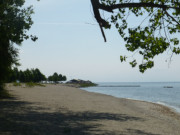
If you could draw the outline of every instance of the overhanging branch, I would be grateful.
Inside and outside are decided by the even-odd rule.
[[[137,7],[135,8],[145,7],[160,8],[164,10],[168,16],[172,18],[173,20],[174,21],[178,23],[178,24],[180,23],[176,21],[173,17],[168,14],[166,10],[169,9],[173,9],[180,10],[180,6],[179,8],[177,7],[173,7],[166,5],[161,4],[147,3],[124,3],[111,5],[107,6],[109,5],[104,5],[99,2],[99,0],[91,0],[92,5],[94,13],[94,15],[96,19],[99,24],[104,40],[106,43],[106,39],[103,29],[103,27],[107,28],[109,27],[109,23],[106,20],[102,19],[100,14],[99,9],[109,12],[114,12],[112,11],[116,9],[127,8],[133,8]]]
[[[169,17],[180,26],[180,22],[179,22],[173,17],[165,10],[166,15]]]
[[[105,42],[106,42],[106,37],[103,30],[103,27],[108,27],[109,23],[108,25],[108,22],[101,18],[99,10],[99,6],[100,6],[99,0],[91,0],[92,5],[94,13],[94,15],[96,19],[99,24],[103,37]]]
[[[113,10],[118,9],[125,8],[129,8],[133,7],[131,8],[138,7],[136,8],[141,7],[148,7],[157,8],[168,9],[172,8],[170,9],[179,9],[180,11],[180,8],[168,6],[169,5],[165,5],[150,3],[128,3],[116,4],[108,6],[106,5],[100,4],[98,1],[99,5],[98,3],[99,9],[100,9],[104,10],[108,12],[113,12]],[[93,1],[97,1],[99,0],[95,0]]]

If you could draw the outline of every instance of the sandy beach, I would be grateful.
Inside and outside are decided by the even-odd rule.
[[[12,86],[8,86],[8,89],[15,98],[0,100],[0,135],[180,135],[180,115],[176,113],[172,110],[164,106],[156,104],[145,102],[126,99],[122,99],[102,94],[92,93],[76,88],[65,86],[63,84],[53,85],[49,84],[44,87],[37,86],[32,88],[19,86],[17,87]]]

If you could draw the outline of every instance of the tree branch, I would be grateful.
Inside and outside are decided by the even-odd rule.
[[[93,7],[94,15],[96,19],[99,24],[103,37],[105,42],[106,42],[106,38],[105,34],[103,30],[103,27],[108,27],[109,26],[108,22],[107,22],[103,19],[101,17],[99,11],[99,4],[100,6],[99,0],[91,0],[92,6]]]
[[[106,38],[103,28],[100,24],[99,24],[103,38],[104,38],[104,42],[108,41],[106,39]]]
[[[91,0],[92,5],[94,13],[94,15],[96,19],[99,24],[104,40],[106,43],[106,38],[103,30],[103,26],[105,28],[110,28],[110,26],[108,22],[106,20],[102,19],[100,14],[99,9],[104,10],[108,12],[112,12],[113,14],[113,10],[118,9],[125,8],[138,7],[136,8],[141,7],[148,7],[157,8],[161,8],[165,11],[166,15],[172,18],[172,20],[179,24],[180,24],[179,22],[178,22],[170,15],[169,14],[166,10],[171,8],[172,9],[176,9],[180,10],[180,8],[178,7],[173,7],[166,5],[161,4],[147,3],[125,3],[110,5],[111,6],[101,4],[99,1],[100,0]]]
[[[179,9],[180,11],[180,8],[176,7],[171,7],[167,5],[156,4],[152,3],[126,3],[111,5],[109,6],[101,4],[98,2],[99,3],[98,5],[99,9],[105,10],[105,11],[109,12],[113,12],[113,10],[118,9],[124,8],[137,7],[148,7],[157,8],[170,9],[168,8],[175,9]],[[99,0],[95,0],[97,1]]]
[[[180,26],[180,22],[179,22],[173,17],[165,10],[166,15],[169,17]]]

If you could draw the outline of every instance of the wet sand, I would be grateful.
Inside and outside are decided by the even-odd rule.
[[[70,135],[180,135],[180,115],[174,112],[170,109],[164,106],[152,103],[145,102],[126,99],[116,98],[111,96],[89,92],[76,88],[62,85],[64,84],[52,85],[49,84],[44,87],[32,87],[34,88],[8,86],[10,92],[14,97],[13,99],[0,100],[0,135]]]

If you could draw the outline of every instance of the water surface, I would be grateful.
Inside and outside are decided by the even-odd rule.
[[[97,87],[81,88],[87,91],[92,92],[100,93],[114,96],[115,97],[132,99],[145,101],[162,104],[170,107],[174,109],[179,112],[180,112],[180,82],[122,82],[106,82],[101,83],[97,83],[99,84]]]

